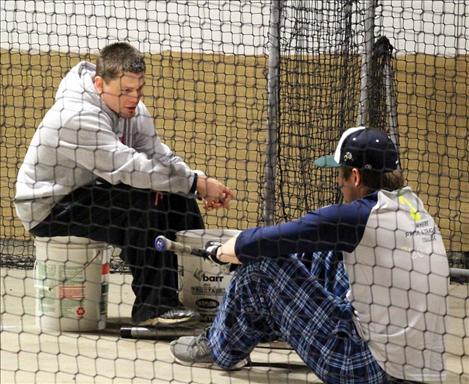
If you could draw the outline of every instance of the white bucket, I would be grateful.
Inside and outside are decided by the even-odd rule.
[[[89,239],[76,237],[43,237],[34,239],[36,251],[36,260],[34,273],[36,294],[36,326],[41,330],[64,331],[87,331],[104,329],[106,325],[109,275],[109,263],[112,252],[112,247],[105,243],[93,241]]]
[[[183,305],[187,307],[198,311],[201,315],[201,320],[205,322],[211,322],[214,318],[225,291],[231,279],[232,273],[229,272],[229,265],[219,265],[194,255],[184,253],[178,254],[179,274],[179,298]],[[239,234],[240,230],[208,230],[201,229],[197,230],[179,231],[176,236],[177,241],[195,248],[204,248],[207,241],[214,240],[222,243]]]

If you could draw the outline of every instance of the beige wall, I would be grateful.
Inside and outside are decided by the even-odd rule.
[[[469,91],[469,55],[448,58],[425,55],[410,55],[397,59],[396,74],[398,83],[397,94],[399,133],[404,169],[408,169],[407,176],[408,183],[416,190],[431,214],[435,216],[445,239],[448,249],[455,251],[469,251]]]
[[[157,128],[167,144],[193,167],[202,169],[224,181],[237,192],[237,200],[229,211],[211,212],[207,214],[207,224],[211,227],[243,228],[256,225],[260,206],[259,197],[264,154],[267,97],[266,92],[266,57],[190,54],[165,52],[158,55],[149,56],[144,101],[154,115]],[[468,129],[469,57],[446,58],[424,55],[413,55],[398,58],[396,67],[399,133],[404,169],[408,169],[407,178],[439,223],[449,251],[469,251],[469,171]],[[2,51],[0,71],[2,91],[0,105],[1,206],[0,237],[21,239],[25,236],[22,225],[15,219],[12,203],[16,173],[29,142],[46,109],[52,105],[54,93],[62,77],[80,58],[68,55],[30,55]]]

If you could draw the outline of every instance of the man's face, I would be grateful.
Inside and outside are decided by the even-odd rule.
[[[95,86],[103,101],[108,107],[119,115],[124,118],[132,118],[135,114],[137,105],[143,95],[144,77],[144,73],[137,73],[125,72],[122,76],[115,79],[111,80],[106,83],[103,78],[96,76],[95,81]]]
[[[360,183],[358,182],[360,177],[357,169],[352,169],[349,176],[347,177],[344,176],[344,169],[339,167],[339,171],[337,181],[338,185],[341,190],[343,196],[343,200],[347,203],[353,201],[362,197],[363,195],[362,188],[359,187]]]

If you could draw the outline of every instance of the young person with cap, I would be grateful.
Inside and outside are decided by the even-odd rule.
[[[132,288],[136,298],[132,310],[132,321],[145,325],[172,324],[190,321],[198,315],[194,311],[181,307],[178,298],[177,258],[172,252],[159,253],[154,250],[153,239],[162,234],[173,239],[178,230],[203,228],[203,222],[195,197],[202,198],[207,209],[228,207],[234,193],[219,181],[191,168],[165,145],[155,130],[153,119],[142,100],[145,77],[145,63],[143,54],[129,44],[121,42],[109,45],[101,50],[95,65],[84,61],[74,66],[60,83],[52,108],[48,111],[35,133],[17,177],[15,202],[17,214],[30,234],[41,237],[76,236],[109,243],[122,249],[121,257],[129,266],[133,277]]]
[[[399,167],[398,152],[390,137],[378,130],[359,127],[346,130],[339,141],[334,155],[317,159],[315,164],[320,167],[339,167],[338,181],[345,203],[330,205],[309,213],[298,219],[278,225],[248,229],[219,247],[215,254],[219,261],[240,264],[231,281],[213,324],[201,336],[180,338],[171,344],[171,352],[179,363],[197,366],[214,364],[225,369],[239,368],[249,363],[249,354],[258,343],[281,339],[287,341],[316,375],[326,383],[348,383],[445,382],[444,331],[449,271],[445,249],[438,228],[418,197],[404,183]]]

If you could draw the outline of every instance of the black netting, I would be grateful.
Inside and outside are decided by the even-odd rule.
[[[383,361],[389,372],[401,377],[405,369],[420,367],[414,350],[428,350],[436,333],[446,348],[431,359],[447,361],[447,383],[468,382],[469,158],[469,101],[468,6],[464,0],[405,1],[385,0],[167,0],[161,1],[109,0],[0,0],[0,186],[2,215],[0,220],[1,312],[1,382],[171,382],[186,383],[253,382],[314,382],[311,366],[328,352],[306,343],[319,335],[315,326],[292,321],[296,328],[277,337],[261,316],[248,325],[268,333],[252,352],[252,368],[232,373],[179,366],[170,355],[167,341],[182,335],[200,334],[216,313],[232,269],[217,265],[217,272],[207,272],[199,259],[186,267],[170,253],[155,262],[154,231],[139,233],[140,227],[163,228],[169,238],[182,228],[199,228],[196,237],[179,235],[192,246],[203,248],[200,238],[214,236],[224,240],[236,232],[260,225],[285,223],[315,209],[343,201],[335,170],[315,167],[314,159],[334,152],[339,138],[348,128],[363,125],[387,132],[400,151],[400,166],[406,181],[440,229],[451,272],[449,291],[445,287],[446,258],[432,231],[426,233],[415,201],[397,200],[408,208],[416,228],[402,232],[397,219],[394,229],[384,221],[375,225],[376,235],[368,251],[381,257],[383,248],[391,257],[359,260],[348,266],[349,258],[312,255],[301,260],[317,274],[314,282],[344,299],[349,286],[342,265],[360,271],[351,280],[364,286],[365,303],[356,301],[358,311],[372,307],[370,323],[388,316],[382,326],[388,330],[401,321],[419,332],[436,318],[444,320],[421,340],[408,342],[403,335],[395,348],[406,347],[397,361]],[[146,65],[142,90],[149,117],[162,141],[193,170],[199,170],[227,185],[236,195],[229,209],[205,210],[203,200],[189,199],[191,203],[177,204],[166,195],[156,195],[151,175],[144,179],[137,160],[116,191],[112,184],[120,168],[97,178],[99,147],[83,156],[96,132],[86,127],[86,113],[80,110],[78,122],[66,139],[36,133],[54,103],[57,120],[47,120],[47,129],[68,129],[71,106],[56,99],[62,79],[81,61],[95,62],[102,48],[119,41],[128,43],[142,52]],[[174,302],[202,306],[204,323],[182,328],[130,328],[143,318],[131,317],[136,294],[141,299],[157,286],[161,285],[160,299],[173,295]],[[311,295],[309,283],[277,298],[276,291],[288,287],[293,269],[286,268],[268,281],[277,286],[247,310],[247,318],[269,300],[269,314],[299,320],[301,297],[321,297],[322,288]],[[58,198],[65,208],[47,217],[38,237],[52,233],[86,238],[99,232],[101,244],[75,244],[76,239],[36,242],[27,229],[32,219],[22,223],[15,209],[15,197],[23,202],[23,218],[30,202],[47,205],[47,199]],[[80,325],[65,333],[65,324],[89,316],[89,300],[85,303],[85,282],[92,279],[100,293],[92,306],[101,328],[90,331]],[[321,307],[308,317],[322,323],[322,330],[341,339],[356,331],[346,320],[330,328],[337,315]],[[420,250],[396,246],[391,240],[422,234],[435,248],[425,262],[418,259]],[[142,135],[135,143],[122,120],[113,127],[120,143],[138,151],[146,146]],[[270,264],[253,275],[243,270],[251,296],[263,291]],[[105,220],[107,200],[120,199],[116,211],[130,211],[120,227]],[[20,181],[33,191],[26,199],[16,184],[27,150],[34,146],[39,151],[26,160],[30,166]],[[279,239],[267,249],[261,240],[254,248],[264,256],[275,255],[285,244]],[[337,383],[354,379],[322,369],[315,372]],[[66,183],[43,178],[44,165],[65,176]],[[79,198],[73,207],[66,205],[73,193],[59,194],[62,187],[73,189]],[[299,334],[306,345],[288,345],[282,338]],[[88,216],[99,222],[93,231],[79,227]],[[93,255],[91,260],[76,262],[80,247]],[[49,256],[60,254],[63,266],[47,264]],[[412,261],[388,266],[408,251]],[[97,107],[105,121],[120,118]],[[339,283],[328,281],[327,270],[343,278]],[[70,137],[75,135],[88,144],[79,149]],[[75,182],[90,176],[93,187]],[[340,233],[346,237],[359,228],[353,227]],[[156,201],[165,214],[154,215]],[[311,346],[310,361],[301,354]],[[147,341],[123,340],[128,337],[152,339]],[[79,174],[86,162],[89,175]],[[238,320],[233,314],[223,325]],[[61,324],[53,331],[44,325]],[[376,373],[368,370],[363,382]],[[114,157],[103,166],[112,168]],[[441,366],[438,379],[445,383]],[[340,238],[330,248],[341,247]],[[417,318],[415,326],[405,322]],[[84,100],[89,90],[79,93]]]

